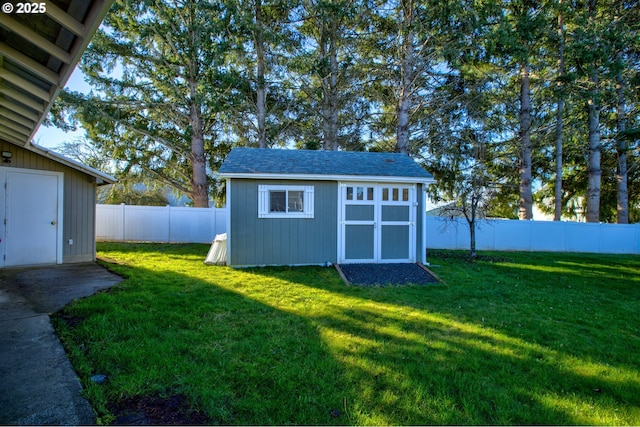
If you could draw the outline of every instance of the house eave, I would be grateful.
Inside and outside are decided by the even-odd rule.
[[[115,177],[99,171],[82,163],[66,157],[56,152],[32,143],[30,143],[23,148],[51,159],[58,163],[62,164],[75,170],[77,170],[95,178],[97,185],[102,185],[113,184],[118,181]]]
[[[37,4],[41,6],[36,12],[43,17],[31,20],[17,19],[18,13],[0,13],[0,90],[0,138],[20,147],[27,148],[48,114],[60,91],[64,87],[112,4],[114,0],[70,0],[63,10],[61,2],[51,1]]]

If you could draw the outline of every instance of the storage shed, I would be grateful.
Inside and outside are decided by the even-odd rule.
[[[53,264],[91,261],[95,260],[95,220],[96,186],[114,182],[114,178],[53,152],[31,145],[28,150],[6,142],[0,138],[0,150],[6,155],[11,152],[11,158],[0,164],[0,211],[4,219],[0,227],[0,267]]]
[[[227,233],[227,264],[234,266],[287,265],[322,265],[328,263],[410,263],[426,261],[425,192],[428,185],[434,182],[433,176],[407,155],[398,153],[358,152],[235,148],[228,155],[219,171],[220,176],[226,179],[226,192],[228,212]]]

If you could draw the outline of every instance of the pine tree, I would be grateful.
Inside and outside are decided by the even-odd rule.
[[[298,19],[298,30],[302,38],[300,50],[291,64],[289,77],[296,80],[298,122],[301,135],[306,135],[307,141],[300,144],[306,148],[321,148],[327,150],[336,150],[340,147],[343,133],[349,119],[344,113],[350,110],[351,105],[357,98],[357,79],[354,83],[355,65],[351,55],[358,8],[357,0],[306,0],[302,4]]]
[[[299,5],[298,0],[227,0],[233,17],[231,27],[227,35],[232,41],[231,50],[228,55],[228,67],[240,76],[242,88],[233,107],[225,117],[227,125],[238,144],[264,148],[276,145],[284,145],[289,141],[291,124],[287,116],[293,102],[287,94],[288,62],[299,47],[300,38],[292,24],[293,16]]]
[[[565,36],[564,13],[562,0],[558,0],[557,7],[557,57],[556,100],[555,147],[555,170],[554,193],[554,221],[560,221],[562,216],[562,198],[563,160],[563,138],[565,97],[564,88],[565,66]]]
[[[219,141],[216,134],[220,127],[220,114],[237,88],[237,81],[222,62],[229,48],[226,32],[230,24],[230,17],[225,4],[215,1],[180,0],[168,1],[143,0],[136,3],[118,0],[114,4],[103,25],[83,57],[81,67],[95,91],[87,95],[68,93],[62,98],[68,108],[74,109],[90,140],[113,158],[126,164],[122,173],[144,173],[162,181],[190,197],[195,207],[208,207],[210,187],[213,181],[207,171],[216,168],[228,150],[227,146]]]

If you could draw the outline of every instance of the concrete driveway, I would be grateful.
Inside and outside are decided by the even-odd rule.
[[[81,396],[82,387],[51,324],[49,315],[59,310],[75,299],[88,296],[101,289],[109,288],[123,279],[94,263],[82,263],[55,266],[12,269],[0,269],[0,425],[80,425],[95,424],[95,415],[88,401]]]

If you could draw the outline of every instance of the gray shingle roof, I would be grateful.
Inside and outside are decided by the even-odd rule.
[[[434,179],[432,175],[420,166],[407,155],[399,153],[357,152],[272,149],[244,148],[234,148],[228,155],[218,171],[223,176],[230,174],[265,174],[288,175],[314,175],[395,177],[409,177],[420,178],[417,180]]]

